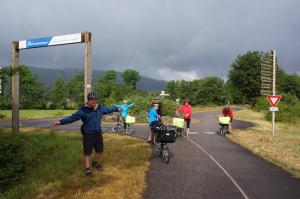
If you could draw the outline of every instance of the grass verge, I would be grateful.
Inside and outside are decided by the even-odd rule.
[[[276,130],[274,138],[272,135],[272,126],[270,122],[264,120],[264,113],[255,112],[249,109],[245,109],[235,113],[235,117],[236,119],[248,121],[253,122],[256,126],[251,128],[242,130],[238,129],[234,129],[232,134],[228,137],[233,141],[239,144],[248,149],[254,153],[279,166],[286,170],[296,177],[300,178],[300,124],[294,124],[276,123]]]
[[[105,154],[103,160],[104,172],[94,172],[94,176],[90,178],[85,177],[82,167],[82,147],[81,134],[77,132],[50,132],[46,130],[21,129],[22,133],[16,137],[12,135],[6,128],[1,134],[1,144],[6,143],[11,139],[19,145],[17,151],[13,151],[13,155],[21,154],[25,167],[19,175],[17,180],[11,184],[6,186],[0,186],[0,198],[37,198],[41,199],[46,198],[100,198],[104,199],[119,198],[131,198],[135,199],[142,198],[142,194],[145,188],[145,173],[149,166],[149,159],[151,155],[151,148],[141,140],[131,137],[112,134],[104,134]],[[9,158],[13,159],[12,154]]]
[[[27,119],[35,119],[42,118],[57,117],[61,117],[68,116],[74,113],[77,110],[20,110],[20,119],[24,120]],[[1,110],[0,113],[1,114],[5,115],[4,120],[11,120],[12,114],[11,110]]]

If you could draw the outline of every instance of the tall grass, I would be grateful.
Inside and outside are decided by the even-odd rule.
[[[35,119],[40,118],[57,117],[62,117],[70,115],[76,111],[77,110],[20,110],[20,119]],[[12,115],[12,111],[10,110],[0,110],[0,114],[1,114],[5,115],[4,119],[8,120],[11,119]]]
[[[140,198],[145,187],[145,173],[148,168],[151,151],[150,147],[141,140],[136,138],[116,135],[104,135],[105,151],[103,162],[105,170],[102,172],[94,172],[93,178],[87,178],[84,174],[82,166],[82,144],[80,132],[63,132],[59,133],[55,132],[45,132],[33,131],[25,133],[21,133],[18,137],[5,133],[1,133],[1,137],[0,144],[15,142],[17,147],[14,151],[10,151],[11,154],[7,154],[11,160],[14,155],[18,154],[22,157],[24,169],[18,173],[19,178],[10,184],[2,185],[1,190],[0,198],[11,198],[15,199],[20,198],[80,198],[124,198],[128,195],[132,198]],[[1,168],[0,174],[10,168]],[[7,158],[1,156],[0,161],[7,160]]]

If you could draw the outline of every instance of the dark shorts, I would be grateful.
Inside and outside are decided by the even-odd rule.
[[[230,118],[230,123],[232,123],[233,119],[233,117]]]
[[[152,132],[156,132],[157,129],[156,128],[158,124],[158,123],[159,122],[156,121],[152,122],[149,126],[149,127]]]
[[[184,119],[186,123],[186,127],[189,128],[190,128],[190,125],[191,119]]]
[[[91,154],[93,149],[97,152],[95,153],[102,153],[103,151],[103,138],[102,133],[83,133],[83,145],[84,155],[89,155]]]

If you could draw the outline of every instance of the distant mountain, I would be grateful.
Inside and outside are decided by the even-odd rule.
[[[59,77],[61,77],[67,80],[71,78],[77,73],[81,71],[82,70],[74,68],[58,69],[40,68],[34,67],[30,67],[33,73],[37,75],[38,75],[39,79],[48,87],[51,87],[55,80]],[[163,90],[164,90],[165,87],[167,83],[166,81],[153,79],[145,76],[141,76],[141,80],[137,83],[137,88],[147,91],[153,92],[157,92]],[[92,73],[93,80],[97,79],[105,73],[105,71],[97,70],[93,70]],[[117,82],[122,83],[121,72],[117,72]]]

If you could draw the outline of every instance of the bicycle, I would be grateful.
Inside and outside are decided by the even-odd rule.
[[[133,135],[134,133],[134,129],[133,125],[135,122],[135,118],[130,116],[127,116],[125,120],[126,124],[125,132],[124,130],[124,126],[123,119],[121,119],[121,118],[117,113],[116,119],[117,117],[116,121],[117,119],[117,124],[112,128],[112,132],[123,133],[129,135]]]
[[[221,136],[227,136],[225,135],[229,133],[229,129],[230,117],[219,117],[220,133]]]
[[[173,125],[175,129],[176,135],[181,137],[183,136],[184,128],[184,119],[182,118],[178,115],[177,116],[173,118]]]
[[[155,131],[154,139],[153,141],[155,145],[159,145],[159,156],[163,159],[161,160],[167,164],[168,164],[170,160],[170,152],[167,143],[174,143],[176,140],[176,132],[167,128],[169,127],[164,125],[160,123],[156,126]]]
[[[115,114],[115,118],[117,122],[113,128],[112,126],[112,132],[117,133],[122,133],[123,131],[123,123],[122,125],[121,120],[119,114],[117,114],[119,113]]]

